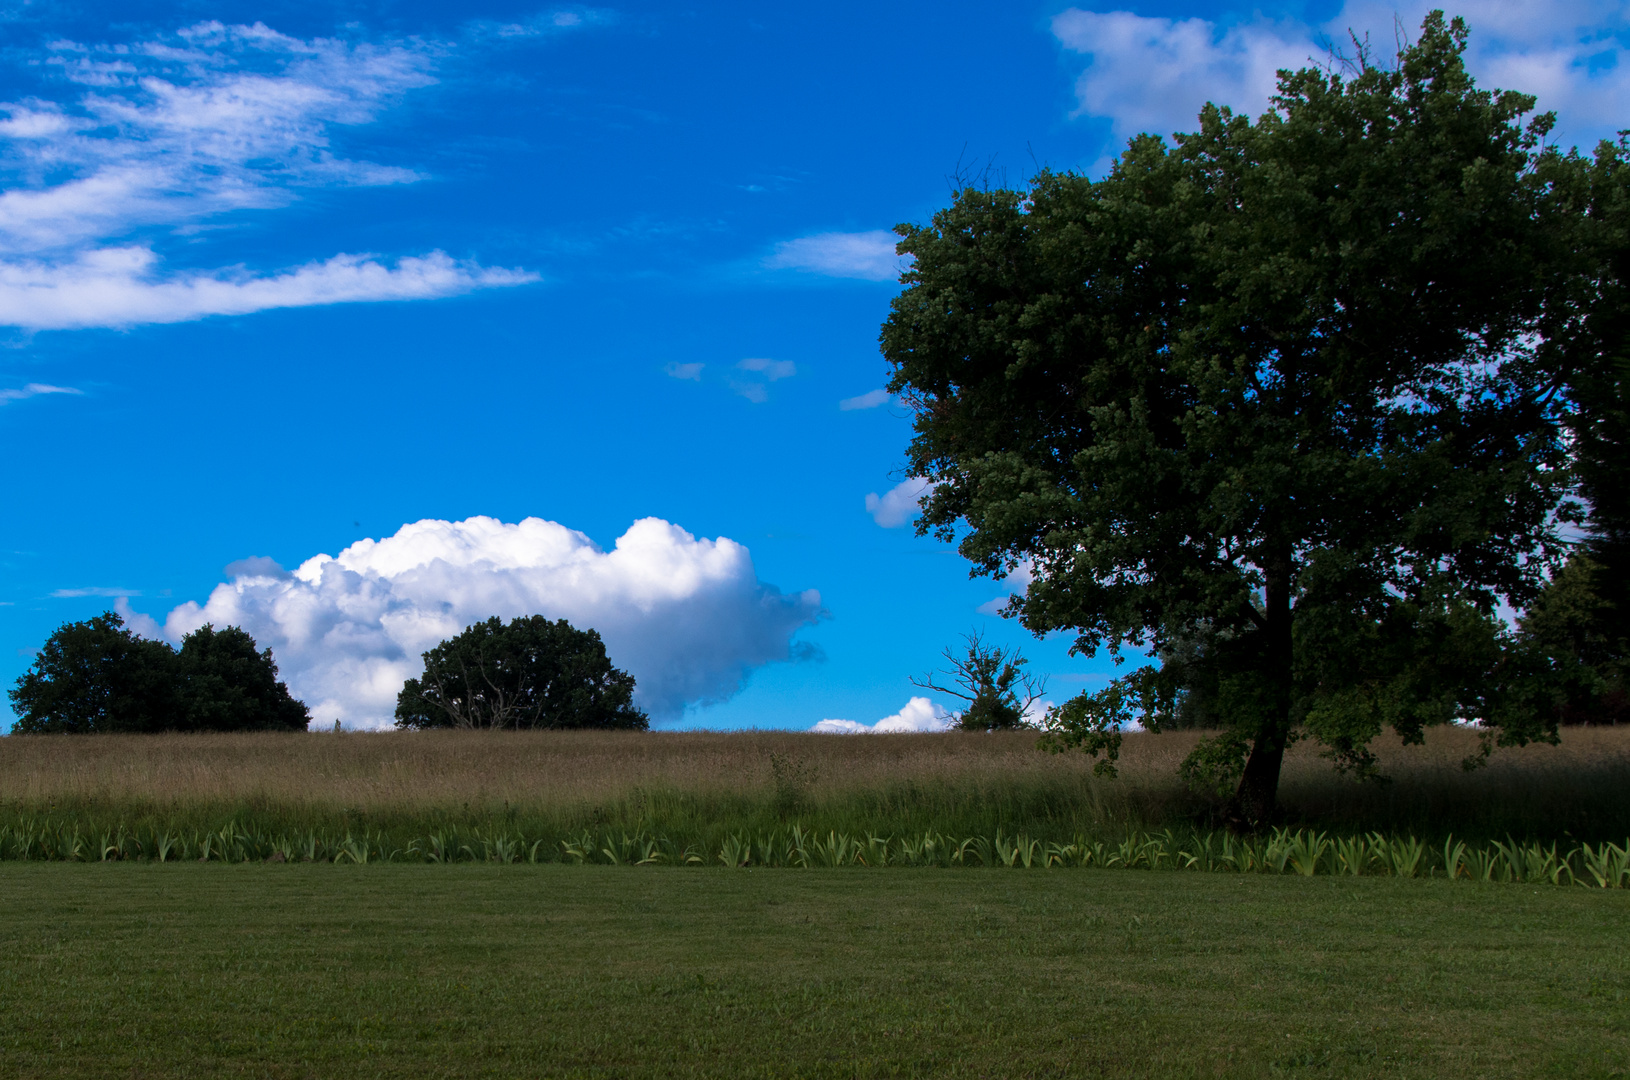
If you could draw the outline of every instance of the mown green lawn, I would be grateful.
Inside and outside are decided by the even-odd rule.
[[[1373,878],[1302,878],[1132,871],[755,871],[547,866],[0,864],[0,1077],[693,1076],[1630,1076],[1630,892]]]

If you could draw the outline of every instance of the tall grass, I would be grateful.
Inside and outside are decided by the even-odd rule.
[[[1194,744],[1192,734],[1128,735],[1118,780],[1095,778],[1086,757],[1038,752],[1033,734],[828,736],[799,733],[421,732],[332,735],[25,736],[0,739],[0,823],[16,829],[25,821],[76,823],[82,832],[219,830],[228,821],[257,834],[428,836],[447,829],[499,831],[556,841],[585,831],[679,837],[714,852],[727,835],[761,835],[796,825],[812,835],[997,837],[1023,834],[1046,845],[1170,830],[1208,830],[1217,802],[1182,787],[1176,766]],[[1600,845],[1630,836],[1630,729],[1569,729],[1560,745],[1498,751],[1488,766],[1468,773],[1459,765],[1478,745],[1474,731],[1434,730],[1423,748],[1377,740],[1388,786],[1361,785],[1336,775],[1311,745],[1297,745],[1288,756],[1282,786],[1285,826],[1344,836],[1412,834],[1435,846],[1452,834],[1483,849],[1493,841]]]

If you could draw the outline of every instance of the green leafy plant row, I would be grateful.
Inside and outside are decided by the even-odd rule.
[[[728,833],[717,846],[683,842],[642,830],[584,831],[563,841],[502,829],[445,829],[399,842],[379,831],[274,833],[245,828],[232,820],[217,829],[169,830],[159,826],[86,830],[81,824],[26,820],[0,827],[0,860],[273,862],[570,863],[610,865],[724,865],[731,868],[904,867],[974,866],[1031,869],[1066,867],[1315,875],[1439,876],[1480,881],[1570,884],[1604,888],[1630,888],[1630,845],[1584,843],[1570,848],[1512,840],[1476,846],[1448,838],[1439,849],[1410,836],[1365,835],[1335,836],[1313,829],[1282,829],[1243,838],[1228,832],[1134,832],[1113,841],[1076,836],[1072,842],[1043,841],[1022,833],[958,838],[931,831],[916,835],[885,836],[829,831],[823,834],[795,825],[760,833]]]

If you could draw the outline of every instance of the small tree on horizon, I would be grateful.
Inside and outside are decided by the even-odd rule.
[[[959,714],[955,727],[961,730],[982,732],[1014,729],[1032,726],[1028,718],[1031,708],[1045,695],[1045,679],[1037,679],[1022,670],[1028,662],[1017,647],[1004,648],[986,643],[978,631],[964,635],[964,650],[960,654],[947,647],[942,654],[949,667],[911,680],[914,685],[958,698],[968,704]]]

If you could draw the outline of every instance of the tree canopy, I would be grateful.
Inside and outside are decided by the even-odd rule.
[[[255,640],[242,628],[229,626],[218,631],[208,623],[185,637],[177,659],[182,684],[183,730],[210,731],[257,730],[306,730],[310,721],[307,706],[291,697],[285,684],[277,680],[277,669],[269,649],[257,652]]]
[[[185,636],[179,653],[167,643],[136,637],[115,612],[107,612],[86,621],[63,624],[49,637],[28,669],[8,694],[18,717],[14,733],[88,733],[187,731],[307,730],[310,712],[279,681],[270,649],[258,653],[253,638],[240,628],[207,625]]]
[[[901,226],[900,251],[915,258],[880,336],[891,384],[916,411],[908,467],[932,482],[918,527],[957,542],[977,573],[1000,574],[1029,559],[1034,581],[1008,608],[1033,632],[1074,631],[1079,653],[1136,648],[1164,658],[1055,711],[1059,740],[1114,756],[1120,723],[1137,716],[1153,727],[1199,709],[1222,725],[1185,764],[1191,778],[1230,787],[1237,819],[1258,822],[1273,814],[1283,750],[1298,736],[1318,739],[1341,768],[1374,773],[1368,742],[1387,725],[1414,743],[1429,724],[1475,718],[1502,744],[1556,736],[1535,664],[1513,660],[1497,608],[1530,603],[1569,549],[1562,530],[1582,517],[1565,429],[1580,420],[1578,387],[1600,376],[1623,334],[1604,314],[1621,279],[1601,208],[1623,197],[1622,148],[1604,145],[1592,161],[1544,145],[1554,120],[1523,93],[1479,90],[1462,65],[1467,28],[1434,12],[1391,67],[1369,61],[1282,73],[1271,109],[1255,121],[1207,104],[1193,134],[1135,137],[1104,180],[1043,170],[1024,191],[965,189],[926,226]]]
[[[647,730],[648,716],[631,704],[636,680],[611,664],[597,631],[576,629],[563,619],[553,622],[541,616],[518,617],[506,625],[497,616],[477,624],[423,654],[425,670],[421,677],[407,681],[398,697],[396,719],[398,728],[587,728]]]

